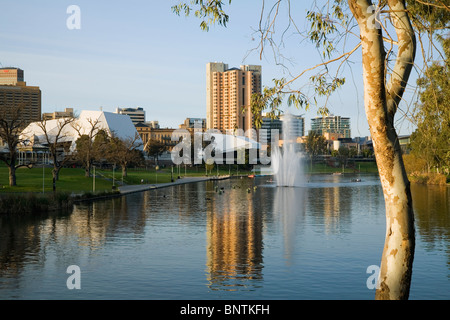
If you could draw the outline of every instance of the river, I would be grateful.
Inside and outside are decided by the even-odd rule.
[[[76,205],[72,212],[30,217],[0,217],[0,299],[148,299],[152,300],[203,299],[275,299],[286,300],[309,299],[374,299],[375,292],[369,281],[380,262],[385,233],[384,201],[378,175],[360,175],[361,182],[351,181],[357,176],[343,175],[312,175],[304,186],[296,188],[276,188],[268,177],[261,177],[192,183],[127,195],[123,197]],[[450,299],[450,188],[413,185],[412,189],[416,224],[416,247],[411,287],[410,299]],[[68,266],[77,266],[79,271],[74,281],[80,285],[80,289],[69,289],[68,280],[74,273],[68,272]]]

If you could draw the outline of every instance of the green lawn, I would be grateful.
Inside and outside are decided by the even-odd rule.
[[[35,168],[29,169],[25,168],[21,168],[16,171],[16,180],[17,186],[13,187],[9,187],[9,175],[7,167],[2,166],[0,169],[0,192],[43,192],[41,191],[50,192],[53,190],[51,168],[45,168],[45,171],[41,168]],[[56,190],[60,191],[80,193],[80,192],[93,191],[93,178],[84,177],[84,169],[70,169],[62,169],[60,172],[60,179],[56,183]],[[112,183],[104,179],[96,179],[96,191],[112,190]]]
[[[155,184],[171,182],[172,176],[175,180],[179,175],[182,177],[204,176],[206,173],[204,167],[192,168],[187,168],[182,166],[173,168],[173,174],[171,168],[162,169],[157,171],[153,168],[147,170],[143,169],[128,169],[127,176],[123,177],[120,169],[112,170],[102,170],[96,169],[95,174],[95,192],[112,191],[113,181],[117,187],[123,184]],[[16,171],[16,180],[17,186],[13,187],[9,187],[9,179],[8,168],[0,164],[0,192],[43,192],[52,192],[52,168],[35,168],[29,169],[25,168],[21,168]],[[76,168],[63,168],[60,172],[59,180],[56,183],[56,191],[80,193],[94,191],[94,181],[93,177],[84,177],[84,169]],[[219,167],[219,171],[215,168],[207,174],[214,175],[218,173],[221,175],[234,174],[249,174],[249,172],[237,171],[235,166],[224,165]]]
[[[346,169],[335,167],[331,167],[323,163],[317,163],[313,164],[312,169],[310,163],[305,167],[306,173],[332,173],[336,172],[351,173],[358,173],[356,172],[365,173],[378,173],[378,169],[375,162],[355,162],[354,168],[344,168]]]

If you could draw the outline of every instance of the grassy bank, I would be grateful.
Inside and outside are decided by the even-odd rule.
[[[353,167],[348,167],[344,168],[340,167],[331,167],[324,163],[314,163],[312,166],[308,163],[305,169],[308,174],[332,173],[336,173],[335,172],[348,174],[353,173],[378,173],[378,169],[375,162],[355,162]]]
[[[445,185],[449,183],[450,183],[450,177],[443,174],[441,174],[432,172],[430,173],[419,173],[421,174],[415,173],[411,174],[408,176],[410,181],[413,183],[423,184],[430,185]]]
[[[69,210],[73,204],[73,199],[69,193],[57,193],[43,194],[33,193],[28,193],[13,194],[11,193],[0,195],[0,214],[21,214],[40,213],[61,210]]]

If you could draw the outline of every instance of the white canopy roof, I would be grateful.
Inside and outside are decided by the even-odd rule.
[[[104,129],[110,136],[114,135],[122,139],[133,139],[138,136],[135,144],[141,146],[137,148],[142,150],[143,144],[141,139],[129,116],[126,115],[100,111],[82,111],[79,117],[72,123],[65,126],[59,135],[59,141],[72,143],[71,149],[74,150],[76,146],[75,142],[82,134],[88,134],[92,127],[92,123],[98,120],[98,130]],[[36,143],[47,144],[44,132],[40,126],[41,122],[34,122],[27,126],[23,131],[21,136],[22,140],[27,140],[31,143]],[[59,132],[64,119],[56,119],[45,121],[45,128],[50,141],[54,141]]]

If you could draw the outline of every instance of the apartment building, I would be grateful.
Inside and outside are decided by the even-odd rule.
[[[253,121],[254,117],[251,111],[251,98],[254,93],[260,93],[262,86],[262,67],[255,65],[241,65],[240,68],[228,68],[229,65],[221,62],[207,63],[206,73],[207,97],[207,114],[206,123],[207,129],[217,129],[224,133],[228,130],[232,130],[241,129],[245,132],[250,129],[254,128]]]
[[[340,134],[344,138],[351,138],[350,119],[351,118],[338,116],[330,115],[332,116],[318,117],[311,119],[311,130],[323,136],[326,133]]]

